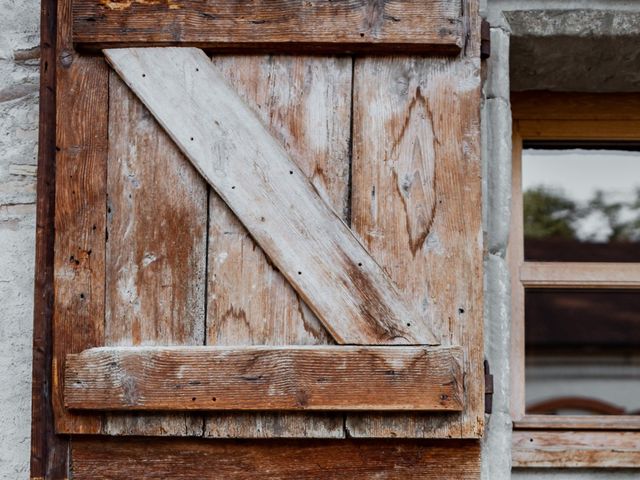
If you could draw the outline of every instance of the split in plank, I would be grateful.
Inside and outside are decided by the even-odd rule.
[[[462,349],[458,348],[322,346],[300,347],[255,347],[103,347],[86,350],[80,354],[68,356],[65,373],[65,403],[68,408],[87,410],[175,411],[196,410],[206,411],[227,410],[314,410],[318,411],[347,410],[457,411],[462,409]]]
[[[461,0],[391,0],[383,2],[368,0],[350,0],[337,2],[329,0],[309,2],[264,0],[248,2],[229,1],[171,0],[152,2],[140,0],[73,0],[73,26],[74,42],[92,48],[177,45],[216,49],[261,51],[346,53],[352,51],[432,53],[458,53],[463,45],[464,33]]]
[[[438,344],[426,317],[407,307],[404,297],[378,263],[371,257],[358,238],[322,198],[300,169],[268,131],[256,115],[224,81],[221,75],[200,49],[164,48],[113,49],[104,51],[108,60],[117,72],[138,96],[187,157],[244,225],[258,244],[305,301],[338,343],[359,344]]]

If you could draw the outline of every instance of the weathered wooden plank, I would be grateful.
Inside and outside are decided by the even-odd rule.
[[[54,314],[53,318],[54,342],[52,385],[56,432],[96,433],[100,432],[101,420],[99,416],[79,416],[66,411],[63,404],[63,376],[65,355],[103,344],[104,308],[105,252],[108,79],[109,70],[103,59],[77,56],[72,50],[61,50],[58,55],[56,95],[56,166],[54,282]]]
[[[368,57],[356,60],[354,75],[354,104],[352,186],[352,228],[360,235],[369,251],[391,276],[414,308],[418,309],[445,345],[461,345],[465,347],[465,409],[462,414],[440,415],[349,415],[346,426],[351,436],[476,437],[482,433],[483,418],[482,275],[481,166],[479,148],[479,113],[480,83],[477,58],[456,59]]]
[[[353,233],[326,204],[294,162],[290,159],[276,140],[269,134],[256,116],[227,85],[202,51],[192,48],[160,48],[105,50],[108,60],[158,120],[180,148],[238,217],[257,242],[339,343],[366,344],[437,344],[426,319],[405,306],[401,295],[389,277],[371,257]]]
[[[160,440],[75,438],[72,443],[72,453],[74,460],[74,480],[127,480],[133,478],[142,480],[164,478],[183,480],[217,479],[244,480],[266,479],[273,480],[341,480],[347,478],[382,478],[386,480],[436,480],[459,479],[472,480],[480,478],[480,443],[476,441],[453,441],[380,440],[374,441],[354,440],[306,441],[252,441]]]
[[[369,0],[349,0],[337,2],[329,0],[311,2],[262,0],[250,2],[223,1],[173,0],[158,3],[139,0],[74,0],[74,41],[85,46],[118,47],[176,45],[221,49],[283,50],[289,52],[293,49],[306,52],[312,50],[338,53],[348,51],[384,51],[457,53],[463,45],[464,27],[461,17],[462,9],[461,0],[392,0],[381,3]]]
[[[64,478],[68,473],[68,456],[70,451],[68,437],[55,434],[54,415],[52,401],[53,326],[54,294],[55,184],[56,130],[56,83],[58,35],[63,35],[70,30],[56,27],[57,8],[68,11],[69,1],[43,0],[41,4],[40,27],[40,70],[38,155],[37,160],[37,189],[35,243],[35,266],[34,285],[31,420],[30,444],[31,448],[30,469],[31,478]],[[63,19],[71,16],[62,15]]]
[[[525,414],[525,373],[524,306],[525,292],[524,287],[517,274],[511,274],[510,278],[511,296],[511,335],[510,340],[511,378],[510,382],[511,390],[511,399],[510,412],[514,421],[519,421]],[[519,133],[518,122],[514,122],[512,129],[512,161],[511,184],[512,192],[510,204],[512,212],[523,212],[522,182],[522,165],[521,158],[523,142]],[[511,272],[517,272],[524,261],[524,230],[523,215],[511,215],[509,241],[506,258]]]
[[[298,56],[226,55],[213,57],[213,62],[228,83],[255,112],[325,199],[344,220],[348,207],[349,157],[352,59],[348,58]],[[254,242],[246,230],[216,193],[210,195],[207,345],[297,345],[334,343],[316,317]],[[342,415],[310,412],[256,412],[252,413],[224,413],[208,418],[205,425],[205,436],[245,438],[304,437],[335,438],[344,436]]]
[[[640,463],[640,432],[574,431],[553,432],[541,431],[514,431],[512,457],[514,467],[553,468],[637,468]]]
[[[105,346],[162,345],[204,345],[205,306],[206,234],[208,190],[207,184],[162,129],[144,106],[113,71],[110,77],[109,104],[109,162],[107,182],[108,206],[106,260],[106,295]],[[182,435],[202,432],[202,418],[181,415],[110,416],[105,419],[104,432],[111,434],[151,434]]]
[[[636,415],[566,415],[528,414],[514,420],[514,428],[522,430],[636,430],[640,430],[640,416]]]
[[[71,409],[94,410],[182,411],[189,410],[306,410],[329,411],[333,410],[456,411],[461,409],[462,387],[461,348],[319,346],[253,347],[110,347],[95,348],[67,357],[65,373],[65,405]]]
[[[520,268],[520,279],[525,287],[536,288],[573,288],[614,289],[640,289],[640,265],[633,263],[601,262],[523,262]]]

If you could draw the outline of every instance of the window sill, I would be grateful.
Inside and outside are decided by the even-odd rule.
[[[512,441],[512,467],[517,468],[640,468],[640,431],[586,431],[514,430]]]

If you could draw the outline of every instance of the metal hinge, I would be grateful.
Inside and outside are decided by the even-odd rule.
[[[481,54],[481,59],[486,59],[490,57],[491,51],[491,38],[490,25],[488,21],[482,18],[481,25],[481,42],[480,46]]]
[[[492,413],[492,402],[493,398],[494,386],[493,376],[490,372],[490,368],[488,360],[484,359],[484,373],[485,395],[485,413],[490,414]]]

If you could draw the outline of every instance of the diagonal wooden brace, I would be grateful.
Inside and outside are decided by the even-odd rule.
[[[108,61],[146,106],[183,152],[244,225],[255,240],[314,312],[337,342],[343,344],[439,344],[425,318],[407,307],[405,300],[390,278],[370,255],[353,232],[324,201],[305,176],[261,123],[255,114],[224,81],[207,56],[200,49],[164,47],[156,48],[109,49],[104,51]]]

